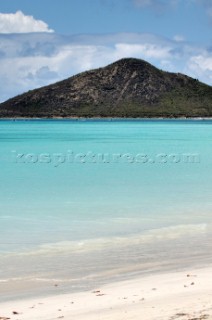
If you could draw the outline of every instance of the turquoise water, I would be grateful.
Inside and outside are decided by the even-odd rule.
[[[0,282],[5,285],[3,292],[10,295],[9,285],[12,281],[33,283],[44,291],[51,281],[61,281],[63,290],[86,288],[93,285],[122,277],[135,275],[140,272],[147,272],[176,267],[209,263],[211,246],[212,182],[212,121],[171,120],[151,121],[110,121],[39,120],[35,121],[0,121],[0,276]]]

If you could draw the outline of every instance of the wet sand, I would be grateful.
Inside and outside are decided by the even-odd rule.
[[[91,291],[72,294],[57,294],[47,298],[36,298],[0,303],[0,320],[10,319],[15,320],[50,320],[57,319],[80,320],[161,320],[195,320],[212,319],[212,267],[192,270],[141,277],[131,280],[108,284],[100,288],[95,288]],[[59,284],[55,283],[55,288],[59,290]]]

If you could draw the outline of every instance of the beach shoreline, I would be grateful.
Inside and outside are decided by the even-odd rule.
[[[120,319],[145,320],[157,320],[155,319],[172,320],[176,319],[183,320],[193,320],[212,319],[212,304],[211,300],[212,292],[212,266],[206,268],[192,269],[175,272],[171,272],[162,274],[148,275],[125,281],[115,282],[96,288],[91,291],[67,294],[58,294],[43,298],[33,298],[0,303],[0,319],[41,320],[66,319],[79,320],[116,320]],[[54,285],[59,288],[59,283]]]

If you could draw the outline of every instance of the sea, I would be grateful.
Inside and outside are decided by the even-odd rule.
[[[204,267],[212,264],[212,120],[159,120],[136,119],[129,120],[107,119],[38,120],[0,120],[0,301],[35,296],[91,290],[109,282],[113,282],[154,273],[182,270],[191,270],[196,267]]]

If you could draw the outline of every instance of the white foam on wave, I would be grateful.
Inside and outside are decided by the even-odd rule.
[[[7,283],[12,281],[12,282],[27,281],[31,280],[31,278],[27,277],[12,277],[10,278],[0,279],[0,283]]]
[[[200,235],[205,235],[210,233],[211,229],[209,225],[203,223],[201,224],[197,224],[181,225],[166,227],[158,229],[149,230],[140,234],[135,234],[127,236],[121,237],[100,238],[83,240],[79,241],[63,241],[55,243],[42,244],[32,250],[24,252],[9,254],[11,255],[27,256],[32,255],[49,255],[47,256],[62,254],[79,254],[92,252],[100,250],[115,249],[132,246],[139,246],[161,241],[167,241],[176,240],[182,238],[194,237]]]

